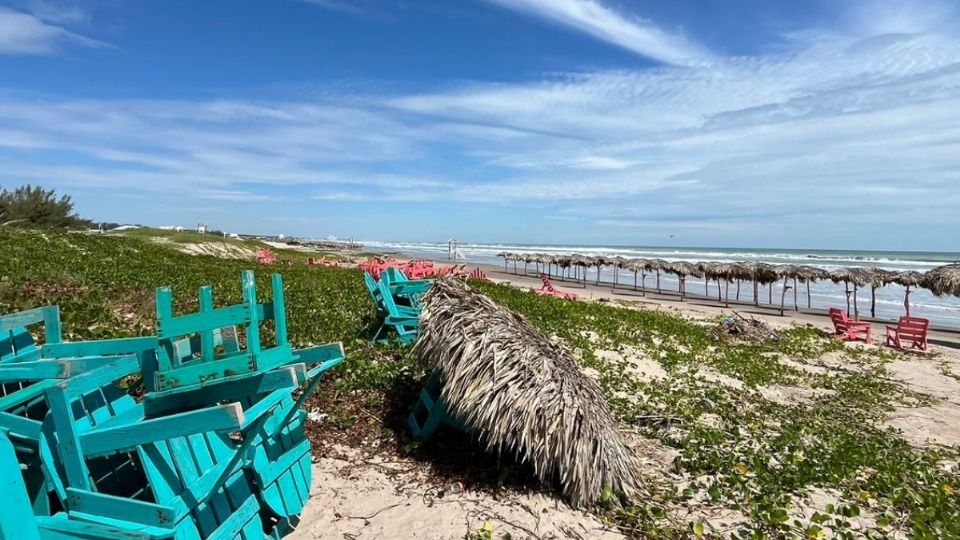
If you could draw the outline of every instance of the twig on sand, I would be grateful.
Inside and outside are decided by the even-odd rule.
[[[379,510],[368,516],[345,516],[349,519],[358,519],[366,521],[365,525],[369,524],[369,520],[381,513],[387,510],[400,506],[405,503],[399,502],[401,503],[395,503],[384,507]]]

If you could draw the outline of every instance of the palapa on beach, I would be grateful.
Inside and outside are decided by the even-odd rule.
[[[923,286],[931,291],[937,296],[954,295],[960,296],[960,262],[941,266],[929,271],[925,276],[923,282]]]
[[[441,377],[442,395],[452,415],[479,436],[490,451],[505,451],[532,465],[536,475],[547,484],[558,478],[563,493],[575,507],[585,507],[597,501],[606,489],[635,502],[644,491],[640,461],[624,440],[597,384],[582,374],[568,353],[537,330],[522,317],[497,305],[488,298],[453,280],[439,280],[424,296],[416,352],[423,361]]]

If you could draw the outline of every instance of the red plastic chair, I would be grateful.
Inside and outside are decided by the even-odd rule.
[[[865,322],[850,320],[844,311],[836,308],[829,308],[829,314],[834,326],[836,337],[844,341],[851,341],[862,340],[868,344],[872,344],[872,328],[870,324]]]
[[[886,326],[886,345],[905,351],[913,351],[925,353],[931,352],[927,341],[929,324],[929,320],[924,318],[908,316],[902,316],[899,320],[897,326]]]
[[[540,290],[534,291],[541,296],[551,296],[571,300],[577,300],[577,294],[561,291],[555,288],[549,278],[545,275],[541,275],[540,277],[543,285]]]

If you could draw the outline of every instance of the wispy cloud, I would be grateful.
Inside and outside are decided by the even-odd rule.
[[[605,5],[599,0],[486,0],[506,8],[530,14],[586,33],[594,37],[651,59],[668,64],[683,66],[701,64],[712,60],[712,54],[679,32],[671,32],[658,27],[650,21],[625,14]]]
[[[47,99],[0,93],[0,166],[5,182],[38,182],[105,193],[118,191],[235,202],[256,201],[280,215],[291,201],[379,203],[467,203],[470,208],[506,207],[568,217],[612,231],[621,228],[626,241],[642,241],[644,231],[680,231],[716,242],[769,238],[771,244],[808,236],[817,227],[834,242],[859,242],[886,227],[899,232],[960,229],[960,116],[960,36],[942,30],[942,19],[917,14],[910,32],[848,21],[841,27],[809,29],[825,39],[793,39],[786,50],[691,68],[668,67],[550,75],[519,84],[465,83],[432,92],[385,95],[326,91],[322,99],[184,101]]]
[[[363,3],[356,0],[299,0],[302,2],[333,11],[351,15],[362,15],[366,13],[366,8],[361,5]]]
[[[65,45],[75,45],[87,47],[105,47],[105,43],[75,33],[35,14],[22,12],[0,6],[0,54],[49,54],[55,52]]]

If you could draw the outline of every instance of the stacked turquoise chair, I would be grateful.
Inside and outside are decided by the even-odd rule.
[[[425,279],[411,280],[398,268],[394,267],[390,267],[381,272],[380,281],[384,283],[390,291],[392,295],[397,301],[410,306],[420,306],[420,296],[428,290],[433,280]]]
[[[268,303],[258,303],[253,273],[242,273],[243,303],[214,308],[212,288],[201,287],[197,313],[174,315],[171,290],[164,288],[157,290],[157,336],[97,342],[62,343],[57,308],[49,307],[0,317],[0,432],[0,467],[4,467],[4,444],[9,444],[22,475],[12,488],[29,506],[33,520],[23,526],[42,538],[168,538],[187,539],[280,538],[294,527],[310,492],[311,470],[310,447],[303,430],[305,415],[301,406],[320,382],[322,374],[345,359],[339,342],[294,351],[288,342],[281,276],[272,276],[273,299]],[[140,403],[120,390],[114,381],[140,374],[147,392]],[[0,508],[0,540],[10,537],[6,530],[16,530],[15,519]],[[25,327],[44,323],[44,345],[38,347]],[[261,341],[261,325],[273,321],[274,337],[269,347]]]
[[[384,280],[385,276],[393,270],[402,277],[402,272],[394,269],[388,269],[381,274],[381,280],[376,280],[368,273],[364,273],[364,281],[370,297],[377,309],[377,316],[382,322],[372,340],[376,343],[383,343],[388,341],[391,331],[395,334],[398,341],[407,344],[415,341],[419,324],[419,315],[421,309],[417,300],[422,291],[426,290],[423,285],[418,284],[405,289],[403,284],[396,281]],[[410,283],[418,283],[426,280],[418,280]]]

